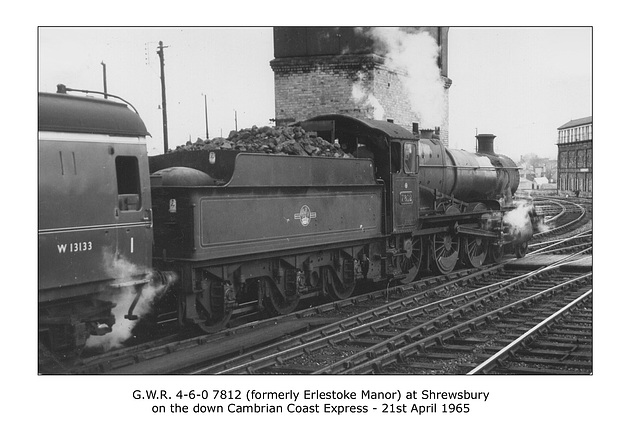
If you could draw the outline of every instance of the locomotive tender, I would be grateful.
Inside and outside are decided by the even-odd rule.
[[[354,158],[335,158],[261,154],[226,150],[175,152],[147,158],[145,138],[148,134],[139,116],[122,103],[102,99],[43,93],[39,97],[39,329],[52,349],[82,346],[89,334],[101,334],[114,325],[109,303],[100,294],[133,285],[140,293],[155,280],[175,280],[170,289],[180,324],[196,324],[209,333],[223,328],[235,314],[259,311],[280,315],[294,310],[302,299],[325,295],[340,299],[351,296],[358,280],[415,280],[422,271],[451,272],[458,263],[479,268],[488,259],[499,260],[505,250],[523,256],[529,237],[512,233],[503,221],[505,212],[514,208],[513,198],[519,179],[517,168],[511,159],[493,153],[492,136],[480,136],[478,154],[445,148],[438,139],[419,137],[395,124],[337,114],[315,117],[298,125],[340,146]],[[134,268],[124,278],[113,271],[122,261]],[[135,300],[127,314],[132,318]]]

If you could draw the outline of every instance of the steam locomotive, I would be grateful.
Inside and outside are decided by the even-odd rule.
[[[254,311],[275,315],[292,312],[303,299],[325,296],[340,299],[349,297],[360,280],[410,282],[426,271],[448,273],[458,265],[479,267],[489,260],[498,261],[505,252],[524,256],[531,230],[509,225],[503,215],[516,207],[512,198],[520,179],[514,161],[493,152],[493,135],[478,136],[478,154],[446,148],[437,138],[418,136],[393,123],[357,118],[342,114],[322,115],[297,124],[305,130],[340,145],[351,158],[336,158],[275,155],[225,150],[176,152],[148,157],[146,147],[147,129],[137,113],[120,101],[63,94],[39,93],[39,330],[41,342],[54,351],[82,347],[89,336],[109,333],[114,323],[112,295],[125,289],[135,292],[125,317],[136,319],[136,302],[150,290],[170,299],[180,324],[197,326],[211,333],[225,327],[234,315]]]

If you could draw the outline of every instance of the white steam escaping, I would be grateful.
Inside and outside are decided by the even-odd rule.
[[[532,201],[520,200],[522,201],[516,201],[516,208],[506,213],[503,220],[509,230],[509,234],[515,238],[516,242],[529,240],[534,232],[534,223],[536,226],[536,232],[542,232],[546,231],[550,228],[545,225],[544,221],[535,216],[535,210]]]
[[[126,283],[145,275],[144,280],[150,280],[144,287],[133,312],[139,319],[151,311],[154,298],[165,291],[168,286],[152,278],[150,270],[138,266],[121,257],[114,256],[106,251],[103,255],[103,262],[106,273],[114,279],[114,285],[119,283],[123,286],[116,287],[113,292],[107,292],[102,299],[110,301],[116,304],[112,311],[115,318],[115,323],[112,327],[112,331],[100,336],[90,336],[86,343],[86,347],[100,347],[105,351],[122,346],[125,341],[130,338],[133,329],[139,320],[129,320],[124,317],[129,312],[129,308],[135,299],[137,293],[136,286]]]
[[[352,98],[355,102],[355,103],[373,111],[373,119],[378,120],[384,120],[385,115],[385,111],[381,104],[376,97],[367,90],[364,83],[366,78],[364,73],[361,70],[357,75],[357,81],[355,81],[352,87]]]
[[[383,53],[386,59],[385,63],[390,69],[402,71],[399,76],[410,102],[413,111],[419,116],[421,127],[426,128],[433,128],[441,126],[445,118],[446,106],[446,93],[440,69],[437,63],[440,49],[434,38],[427,31],[411,28],[387,27],[375,27],[366,31],[379,45],[375,51]]]

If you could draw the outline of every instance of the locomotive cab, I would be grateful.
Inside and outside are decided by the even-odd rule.
[[[417,227],[418,217],[418,174],[417,151],[417,143],[414,141],[392,141],[390,148],[393,161],[393,153],[402,155],[402,164],[396,171],[392,173],[392,188],[393,232],[395,233],[412,231]],[[394,167],[392,162],[392,172]]]
[[[367,158],[373,161],[376,179],[384,186],[385,200],[385,234],[395,234],[411,232],[417,227],[419,202],[418,193],[418,138],[402,127],[385,121],[362,119],[340,114],[316,116],[299,124],[306,130],[315,132],[320,136],[328,140],[337,140],[345,151],[357,158]]]
[[[371,252],[373,258],[377,257],[381,261],[382,271],[388,278],[408,282],[415,279],[422,266],[423,256],[423,240],[413,233],[419,228],[419,215],[418,138],[401,126],[385,121],[361,119],[339,114],[318,116],[299,124],[308,131],[330,131],[325,138],[336,139],[344,150],[357,157],[372,158],[376,177],[383,190],[384,196],[382,213],[385,238],[379,252]]]

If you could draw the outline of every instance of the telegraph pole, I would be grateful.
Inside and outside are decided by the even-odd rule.
[[[206,134],[206,139],[209,140],[209,129],[208,122],[207,103],[207,96],[208,95],[204,94],[205,108],[205,116]]]
[[[163,127],[164,143],[164,154],[168,153],[168,138],[167,123],[166,100],[165,78],[164,71],[164,49],[168,46],[164,46],[162,41],[159,41],[158,51],[157,52],[160,58],[160,70],[161,74],[160,79],[161,79],[162,101]]]
[[[103,71],[103,86],[104,98],[107,99],[107,93],[108,95],[107,86],[106,67],[106,64],[103,62],[101,62],[102,67]]]

